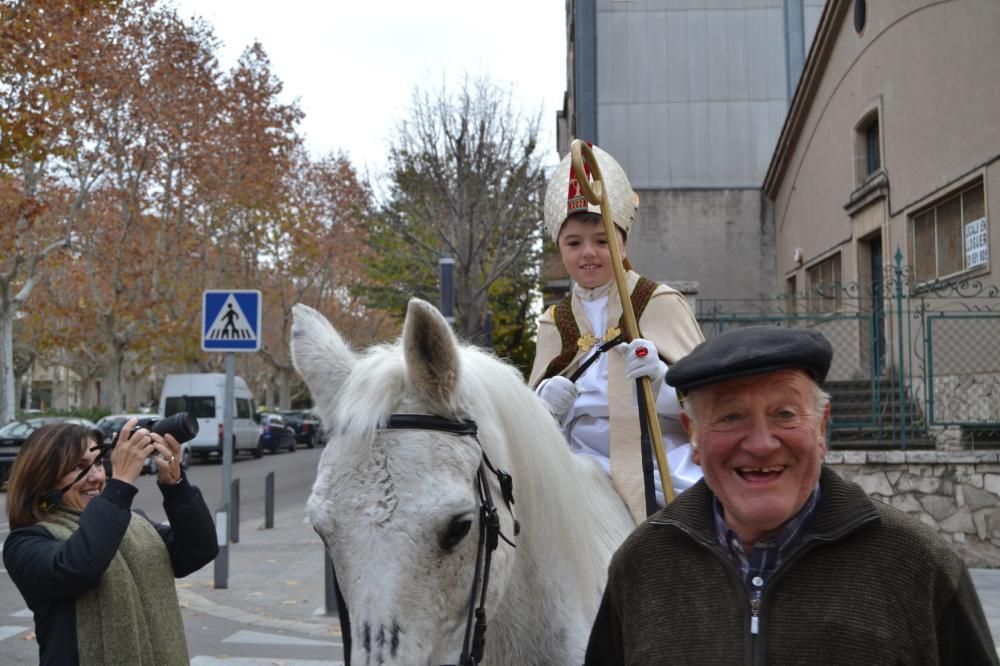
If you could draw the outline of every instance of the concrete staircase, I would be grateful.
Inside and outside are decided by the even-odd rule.
[[[888,379],[849,381],[828,381],[823,388],[832,396],[832,415],[830,435],[830,447],[835,450],[879,450],[902,449],[934,449],[934,440],[927,436],[922,406],[905,391],[901,403],[898,385],[895,381]],[[901,405],[905,405],[906,431],[901,428],[903,417]]]

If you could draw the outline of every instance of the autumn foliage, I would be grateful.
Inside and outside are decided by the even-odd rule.
[[[201,294],[204,289],[261,289],[264,301],[262,353],[241,358],[239,370],[251,383],[278,386],[274,402],[288,405],[296,389],[287,349],[292,305],[301,301],[320,309],[346,333],[366,343],[387,335],[387,319],[348,288],[361,278],[368,250],[365,224],[372,208],[370,190],[346,158],[336,155],[314,158],[303,148],[298,126],[303,114],[296,104],[280,101],[281,87],[260,44],[250,45],[231,71],[223,71],[216,58],[218,44],[208,24],[182,21],[171,7],[155,0],[0,0],[0,324],[2,417],[9,418],[14,404],[13,355],[19,344],[42,360],[71,368],[83,380],[79,405],[125,409],[129,385],[170,372],[218,370],[222,358],[200,351]]]

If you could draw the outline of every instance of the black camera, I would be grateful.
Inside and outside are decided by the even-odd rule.
[[[192,439],[197,435],[199,428],[197,420],[188,412],[179,412],[165,419],[155,416],[140,418],[127,437],[131,437],[137,430],[143,428],[160,435],[170,434],[181,444]],[[114,447],[117,442],[118,434],[110,446]]]

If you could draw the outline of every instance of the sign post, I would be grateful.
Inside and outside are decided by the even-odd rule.
[[[235,358],[233,352],[254,352],[260,349],[261,296],[258,290],[206,290],[203,294],[202,347],[204,351],[225,352],[225,379],[223,415],[223,432],[219,440],[223,460],[222,479],[222,490],[216,515],[216,529],[219,554],[215,559],[214,578],[214,589],[226,589],[228,585],[228,550],[232,510],[229,501],[232,478],[232,465],[235,448],[233,428]]]

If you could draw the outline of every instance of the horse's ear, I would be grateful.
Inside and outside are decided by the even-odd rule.
[[[431,402],[444,409],[448,408],[451,396],[457,382],[459,362],[457,341],[448,323],[436,308],[421,299],[410,299],[408,306],[403,332],[405,362],[411,382]]]
[[[333,411],[338,393],[353,369],[356,359],[352,351],[326,318],[321,313],[303,304],[296,304],[293,308],[293,319],[291,341],[291,354],[294,366],[304,379],[321,414],[326,415]]]

